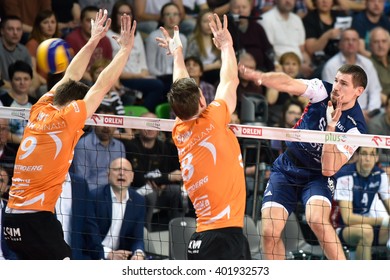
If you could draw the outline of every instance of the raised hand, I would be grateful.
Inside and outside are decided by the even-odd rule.
[[[121,16],[121,31],[119,36],[113,36],[113,37],[122,48],[127,48],[132,49],[132,48],[134,44],[134,39],[136,27],[136,21],[133,21],[132,25],[131,23],[131,19],[129,15],[125,14]]]
[[[244,65],[240,63],[239,62],[238,67],[240,77],[246,80],[255,82],[257,85],[261,85],[262,81],[261,80],[261,72],[248,68]]]
[[[160,47],[167,49],[167,55],[173,55],[173,53],[177,48],[182,47],[182,44],[180,38],[179,30],[178,26],[174,26],[174,35],[172,39],[169,34],[165,28],[164,27],[160,27],[161,32],[162,31],[164,38],[158,37],[156,39],[157,42]]]
[[[342,97],[337,97],[336,104],[336,108],[334,108],[332,101],[328,100],[328,105],[326,113],[327,119],[327,125],[331,127],[336,127],[337,123],[338,122],[342,112],[341,110],[342,106]]]
[[[109,29],[111,23],[111,19],[107,17],[107,13],[108,13],[106,9],[105,8],[103,12],[101,8],[98,13],[96,15],[95,20],[91,19],[91,39],[97,39],[99,40],[104,37]]]
[[[233,45],[233,41],[229,31],[228,30],[228,22],[227,17],[225,14],[223,17],[223,26],[220,20],[218,15],[214,13],[214,14],[208,17],[209,21],[209,25],[213,34],[213,41],[215,45],[218,49],[220,49],[225,46],[231,46]]]

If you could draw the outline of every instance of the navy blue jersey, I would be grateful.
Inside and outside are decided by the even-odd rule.
[[[376,194],[379,194],[382,199],[388,199],[389,194],[389,190],[387,174],[380,167],[375,166],[368,177],[364,177],[358,174],[355,163],[343,166],[335,176],[336,180],[336,190],[334,196],[334,201],[352,201],[353,209],[354,214],[369,216],[369,213]],[[341,217],[338,220],[338,226],[341,226],[345,224]]]
[[[310,102],[305,109],[300,119],[294,127],[294,129],[305,130],[310,130],[325,131],[327,126],[326,112],[332,89],[332,84],[316,79],[310,80],[302,80],[309,86],[303,96],[308,97]],[[286,145],[298,160],[315,172],[321,173],[321,162],[322,148],[323,144],[319,143],[295,142],[286,142]],[[354,106],[350,110],[343,111],[339,121],[336,127],[336,132],[352,133],[359,134],[365,134],[367,130],[363,114],[357,101]],[[341,142],[337,146],[339,150],[347,155],[349,159],[358,147],[348,145],[342,137],[337,137],[340,139],[333,139],[337,136],[330,134],[329,135],[332,141],[338,140]]]

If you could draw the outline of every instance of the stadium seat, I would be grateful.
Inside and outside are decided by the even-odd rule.
[[[168,231],[163,231],[149,232],[145,226],[144,231],[144,246],[146,255],[151,259],[168,259],[169,251],[169,242]]]
[[[174,260],[187,260],[187,250],[190,239],[192,235],[196,229],[196,219],[191,217],[179,217],[172,219],[169,223],[169,259]]]
[[[158,118],[169,119],[170,119],[170,110],[171,112],[170,104],[168,103],[163,103],[156,106],[155,110],[155,114],[156,114]]]
[[[145,113],[149,112],[149,111],[146,107],[137,105],[126,105],[125,107],[124,105],[125,115],[128,116],[133,116],[138,117]]]

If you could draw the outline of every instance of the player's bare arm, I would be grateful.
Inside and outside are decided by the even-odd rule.
[[[119,36],[114,37],[114,38],[120,46],[120,49],[111,62],[101,73],[95,83],[88,92],[84,99],[86,103],[87,111],[87,117],[91,117],[98,107],[106,94],[117,81],[127,61],[134,44],[134,36],[136,28],[136,21],[131,22],[131,19],[129,15],[123,15],[121,18],[121,31]]]
[[[239,83],[238,74],[238,69],[237,62],[233,46],[233,41],[230,33],[228,30],[228,22],[226,14],[223,17],[223,25],[217,13],[209,16],[209,25],[213,34],[213,41],[216,47],[221,50],[221,59],[220,82],[217,88],[216,93],[215,99],[224,99],[228,107],[230,113],[234,112],[236,106],[237,96],[236,91]]]
[[[160,27],[160,29],[163,34],[163,38],[157,36],[156,40],[159,46],[167,50],[167,55],[173,55],[174,61],[173,77],[173,81],[183,78],[188,78],[189,76],[188,72],[185,66],[183,50],[182,44],[180,39],[179,30],[178,26],[174,26],[174,35],[172,39],[168,32],[164,27]]]
[[[333,176],[348,160],[347,156],[339,150],[335,144],[324,144],[322,151],[322,174],[325,176]],[[328,102],[327,115],[327,126],[326,130],[330,132],[335,132],[336,126],[340,118],[342,113],[341,108],[342,110],[342,96],[337,98],[336,105],[335,109],[331,101]]]
[[[107,17],[107,10],[102,10],[100,9],[96,16],[95,20],[91,20],[91,36],[87,43],[83,47],[75,56],[72,60],[65,73],[64,76],[52,89],[54,92],[57,87],[70,79],[75,81],[79,81],[83,76],[90,61],[90,59],[95,49],[99,42],[106,34],[109,29],[111,23],[111,19]]]
[[[290,77],[290,76],[283,72],[267,72],[267,73],[247,68],[241,64],[239,66],[240,75],[244,78],[252,81],[259,86],[262,85],[266,86],[266,87],[275,89],[281,92],[287,92],[292,94],[298,96],[302,95],[307,89],[307,85],[298,79],[294,79]]]

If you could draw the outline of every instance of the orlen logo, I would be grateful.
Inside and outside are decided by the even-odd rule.
[[[390,146],[390,138],[386,138],[386,146]]]
[[[382,138],[378,136],[374,136],[372,139],[373,142],[378,146],[380,145],[378,144],[382,142]],[[387,138],[386,140],[386,146],[388,143]]]
[[[242,130],[241,131],[243,135],[262,136],[262,129],[260,128],[246,127],[242,127]]]
[[[123,125],[123,121],[124,123],[123,117],[108,116],[104,116],[103,121],[104,124],[108,124]]]

